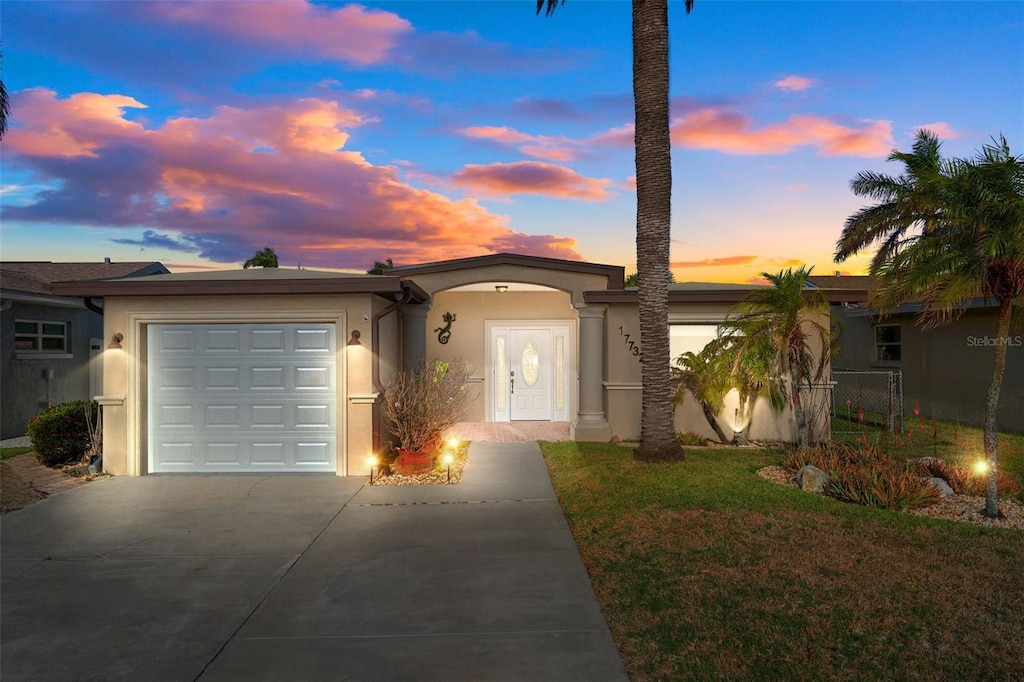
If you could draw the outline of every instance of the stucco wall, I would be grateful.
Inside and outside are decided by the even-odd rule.
[[[426,359],[450,360],[461,357],[473,366],[473,385],[477,395],[471,404],[465,421],[487,421],[485,391],[492,390],[486,370],[487,322],[509,320],[576,320],[576,313],[571,304],[569,295],[560,291],[524,292],[466,292],[449,291],[436,294],[427,318]],[[446,344],[440,343],[438,330],[447,324],[442,317],[449,312],[455,314],[456,318],[451,327],[451,334]]]
[[[639,438],[642,393],[640,360],[632,350],[631,342],[639,347],[639,319],[636,304],[614,304],[609,307],[606,323],[606,408],[613,435],[624,440],[635,440]],[[778,415],[773,412],[766,400],[758,399],[747,434],[753,440],[792,440],[795,427],[792,411],[788,408]],[[725,304],[672,304],[670,308],[670,322],[678,324],[718,324],[724,321],[732,307]],[[695,400],[688,396],[676,409],[675,419],[676,431],[693,432],[708,438],[717,438]],[[719,424],[729,437],[735,421],[736,395],[727,398],[725,407],[719,416]],[[823,422],[817,425],[817,431],[828,430]],[[813,410],[821,419],[821,410]]]
[[[901,370],[903,378],[904,413],[911,416],[915,404],[926,419],[935,418],[980,427],[983,423],[986,394],[991,381],[994,357],[994,345],[997,316],[995,308],[969,310],[958,321],[926,332],[916,325],[914,316],[903,313],[880,321],[886,324],[897,323],[901,326],[902,358],[900,363],[880,365],[872,362],[874,349],[873,325],[880,320],[861,314],[849,313],[843,316],[843,350],[834,364],[836,368],[867,370]],[[1024,325],[1019,324],[1011,328],[1006,356],[1006,364],[997,414],[997,429],[1024,434]]]
[[[123,350],[105,350],[103,354],[104,370],[104,395],[116,399],[104,408],[104,468],[112,474],[145,474],[148,458],[145,441],[147,431],[145,402],[147,394],[145,332],[149,323],[284,322],[332,322],[336,324],[337,344],[337,457],[336,471],[338,475],[363,473],[366,458],[372,449],[372,400],[371,357],[372,327],[361,320],[373,314],[371,295],[314,295],[278,296],[129,297],[107,297],[103,338],[109,338],[115,333],[124,333]],[[352,328],[358,328],[362,334],[360,346],[346,346]],[[124,396],[123,404],[115,404],[118,396]]]
[[[10,308],[0,313],[0,334],[3,340],[0,361],[0,384],[2,388],[2,408],[0,412],[0,438],[10,438],[24,435],[27,421],[47,406],[75,400],[91,399],[89,377],[90,338],[103,338],[103,322],[100,316],[88,310],[13,302]],[[49,358],[32,358],[29,354],[15,355],[14,344],[16,319],[63,322],[68,324],[68,353],[71,357]],[[53,370],[53,380],[46,381],[46,370]]]

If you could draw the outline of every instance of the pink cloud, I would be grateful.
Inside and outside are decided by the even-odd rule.
[[[335,8],[312,4],[304,0],[276,0],[272,2],[194,2],[152,3],[149,10],[165,22],[200,25],[245,41],[297,53],[310,53],[359,65],[368,65],[384,61],[402,36],[413,31],[411,23],[394,13],[351,4]]]
[[[734,256],[710,258],[697,261],[674,261],[670,263],[670,268],[693,268],[710,267],[733,266],[747,265],[752,263],[758,259],[758,256],[752,255],[739,255]]]
[[[611,180],[587,178],[566,167],[546,163],[525,162],[497,163],[486,165],[467,165],[450,177],[457,186],[467,188],[474,192],[492,195],[521,194],[532,194],[592,201],[602,201],[611,198],[606,189],[613,184]]]
[[[817,84],[816,80],[811,78],[795,75],[791,75],[772,83],[779,89],[791,92],[798,92],[806,90]]]
[[[711,149],[734,154],[785,154],[805,145],[816,148],[819,154],[827,156],[843,155],[868,157],[886,155],[893,146],[891,122],[885,121],[864,121],[857,127],[843,125],[824,117],[811,115],[793,115],[783,123],[754,128],[750,119],[734,110],[721,108],[704,108],[690,113],[672,123],[672,139],[674,144],[690,148]]]
[[[927,130],[933,133],[938,137],[942,139],[957,139],[962,135],[951,127],[947,122],[934,122],[932,123],[922,124],[914,127],[914,130],[923,129]]]
[[[37,90],[15,95],[21,127],[11,129],[4,141],[5,164],[28,169],[49,180],[26,205],[4,206],[4,220],[66,222],[104,227],[147,228],[144,237],[119,239],[121,243],[193,253],[218,262],[241,262],[255,248],[272,245],[284,261],[322,267],[369,267],[375,258],[391,257],[397,262],[418,262],[504,251],[579,257],[572,239],[550,235],[525,235],[509,228],[507,217],[492,214],[473,199],[457,200],[407,184],[394,167],[371,165],[359,151],[348,149],[349,131],[364,122],[358,113],[328,101],[308,98],[280,105],[249,108],[221,107],[208,117],[180,117],[152,127],[124,119],[124,108],[144,106],[128,97],[82,93],[59,100],[52,91]],[[526,169],[519,181],[551,182],[582,198],[600,198],[603,181],[589,180],[567,171],[532,174]],[[515,172],[506,181],[515,184]]]
[[[845,155],[865,157],[884,156],[894,147],[891,122],[882,120],[866,120],[855,126],[839,123],[826,117],[811,115],[794,115],[781,124],[773,124],[756,128],[749,117],[734,109],[723,107],[704,107],[695,109],[670,123],[673,145],[687,148],[715,150],[723,153],[742,155],[785,154],[802,147],[815,147],[820,155],[829,156]],[[628,124],[591,137],[588,142],[595,145],[626,147],[634,145],[634,125]]]
[[[811,185],[804,183],[798,183],[789,185],[784,188],[788,191],[803,191],[809,189]]]
[[[575,160],[581,156],[579,143],[564,137],[534,136],[503,126],[472,126],[456,130],[457,134],[469,139],[489,141],[509,148],[513,148],[528,156],[549,161],[564,162]]]

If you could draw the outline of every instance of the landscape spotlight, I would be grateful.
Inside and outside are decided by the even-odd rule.
[[[442,461],[446,465],[447,469],[447,483],[451,484],[451,466],[455,459],[452,453],[448,452],[443,455]]]

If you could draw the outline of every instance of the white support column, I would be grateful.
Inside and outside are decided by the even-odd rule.
[[[579,441],[594,441],[605,442],[611,439],[611,430],[605,414],[603,390],[604,376],[605,317],[608,308],[606,304],[589,305],[583,304],[574,304],[579,316],[580,325],[579,342],[579,407],[577,420],[572,424],[572,439]]]
[[[417,305],[406,305],[400,309],[402,318],[403,362],[403,369],[407,371],[417,371],[426,358],[426,321],[430,307],[430,303]]]

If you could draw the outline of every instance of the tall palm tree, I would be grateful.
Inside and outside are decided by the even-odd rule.
[[[268,246],[263,249],[256,252],[253,257],[245,261],[243,265],[244,270],[254,267],[267,268],[275,268],[279,267],[277,255],[271,247]]]
[[[1014,310],[1024,307],[1024,157],[1013,155],[1003,136],[984,146],[974,159],[941,160],[938,140],[928,132],[919,130],[913,155],[892,154],[889,159],[903,161],[908,171],[899,177],[857,175],[853,186],[855,193],[881,199],[883,204],[859,211],[848,219],[837,246],[837,262],[877,242],[882,243],[871,264],[871,273],[881,276],[882,282],[872,302],[884,313],[906,302],[920,302],[919,323],[925,330],[946,324],[962,316],[969,301],[978,297],[998,303],[992,378],[986,394],[983,441],[988,467],[984,515],[998,518],[998,437],[996,415],[1006,361],[1007,341]],[[920,177],[911,165],[920,162],[919,148],[927,150],[934,170]],[[878,214],[889,213],[887,221],[871,218],[871,208]]]
[[[6,135],[8,124],[8,120],[10,113],[10,107],[8,93],[1,77],[0,80],[0,140]],[[0,65],[2,65],[2,56],[0,56]]]
[[[764,348],[770,348],[771,374],[788,379],[788,403],[792,408],[797,431],[797,442],[802,447],[809,445],[811,440],[806,408],[801,399],[801,392],[812,388],[814,383],[822,380],[829,366],[829,358],[838,353],[838,338],[828,321],[829,303],[820,295],[806,290],[806,282],[813,269],[802,266],[795,271],[791,268],[776,274],[760,273],[772,286],[755,292],[737,306],[737,312],[725,323],[736,338],[741,356],[751,354],[764,356]]]
[[[632,0],[633,82],[635,113],[635,156],[637,187],[637,222],[636,227],[639,313],[640,317],[642,400],[640,444],[635,451],[636,458],[646,460],[682,459],[682,450],[675,437],[672,404],[673,393],[668,328],[668,276],[670,261],[671,185],[671,146],[669,120],[668,0]],[[563,0],[537,0],[537,13],[545,7],[549,16]],[[691,12],[694,0],[685,0],[686,13]]]

